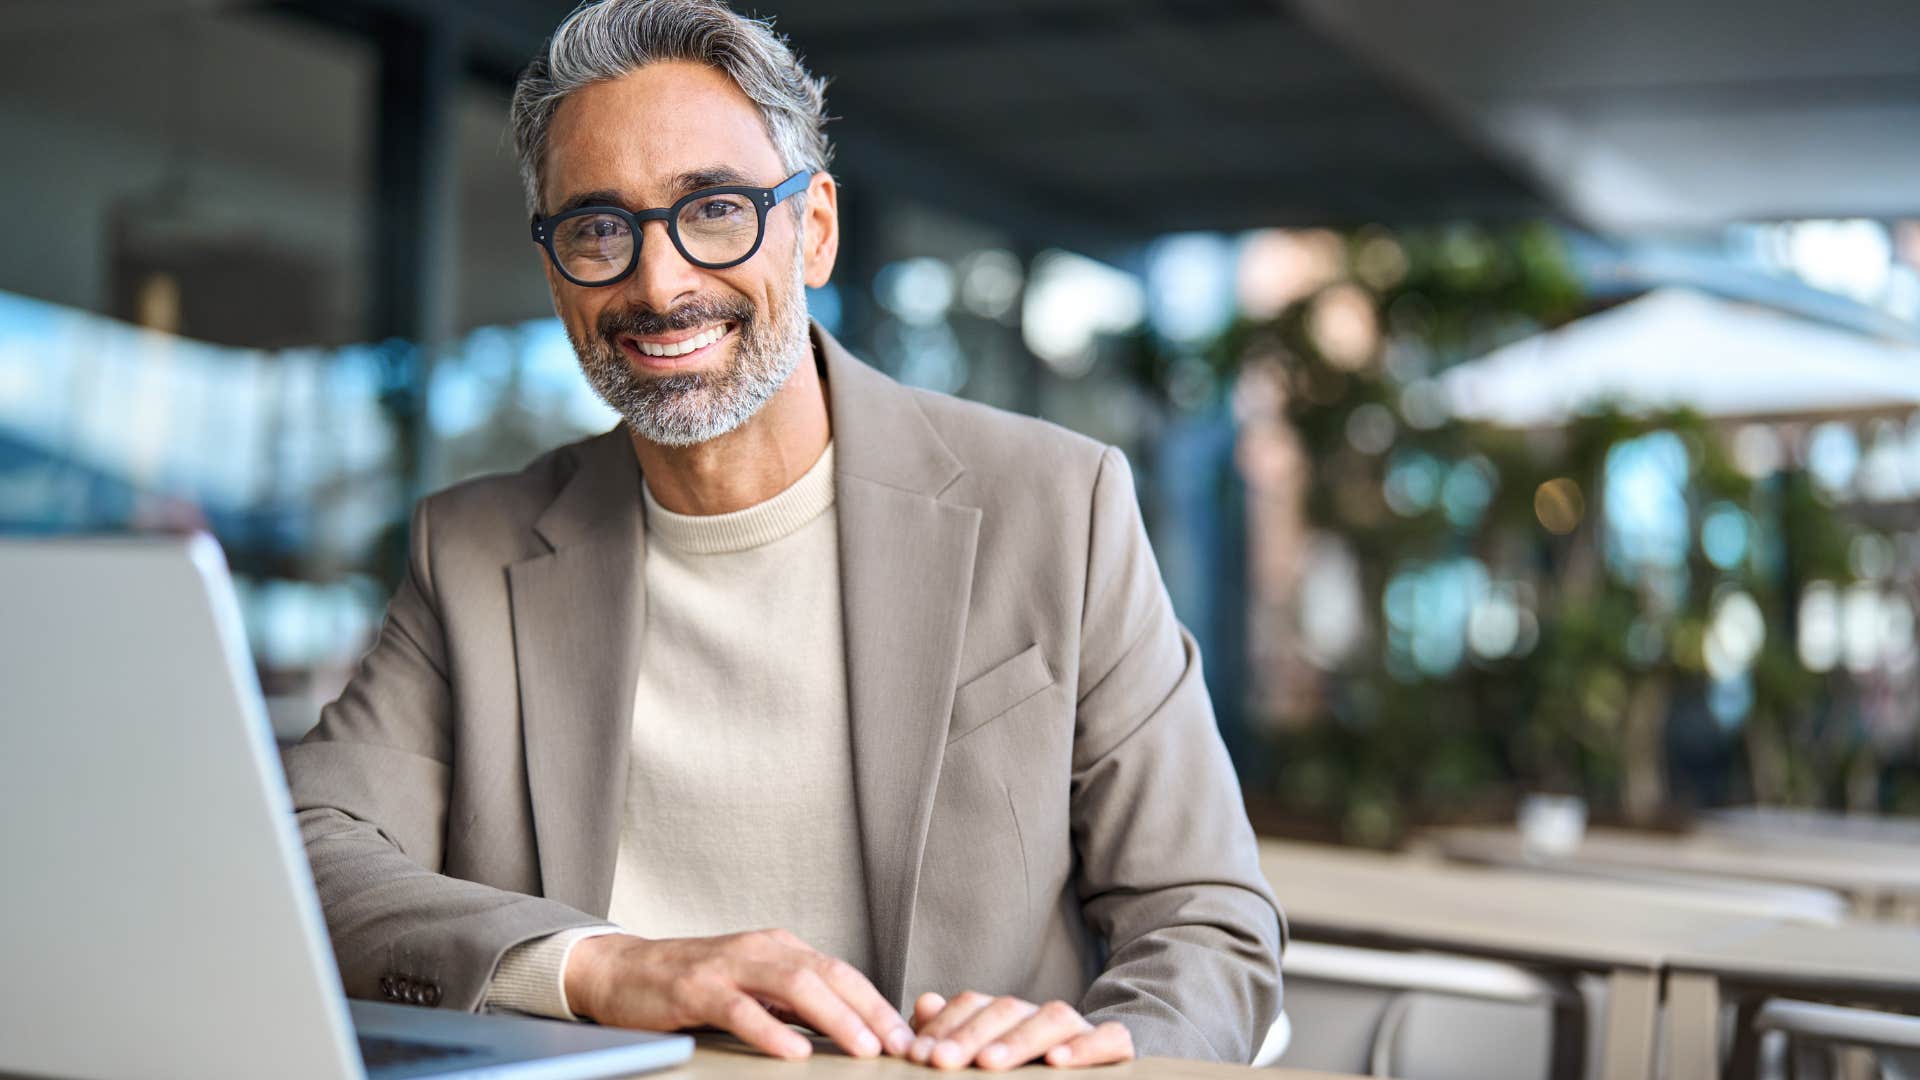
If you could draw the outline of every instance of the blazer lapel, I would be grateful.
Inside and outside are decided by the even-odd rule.
[[[644,612],[644,536],[637,462],[624,425],[580,446],[578,468],[533,528],[552,550],[507,568],[525,750],[543,894],[547,897],[601,917],[608,913],[623,810],[633,698]]]
[[[873,942],[876,986],[889,1000],[901,1001],[919,874],[952,704],[969,602],[980,510],[943,502],[936,497],[963,471],[907,390],[857,360],[816,325],[813,329],[824,364],[836,455],[836,497],[854,778]]]

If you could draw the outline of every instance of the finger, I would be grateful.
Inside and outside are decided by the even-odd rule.
[[[923,1027],[935,1017],[947,1005],[947,999],[936,993],[928,992],[923,994],[916,1000],[912,1025],[916,1031]]]
[[[909,1059],[919,1063],[927,1063],[936,1044],[993,1000],[987,995],[972,991],[967,991],[955,996],[931,1019],[922,1025],[909,1051]]]
[[[1011,1031],[1039,1011],[1039,1007],[1017,997],[1005,996],[995,999],[971,1018],[937,1043],[929,1062],[937,1068],[955,1069],[970,1064],[980,1049]]]
[[[870,1031],[877,1035],[887,1053],[898,1056],[904,1054],[912,1042],[913,1034],[900,1014],[878,991],[866,976],[851,964],[836,958],[824,958],[820,972],[827,985],[860,1016]]]
[[[1058,1067],[1081,1067],[1114,1063],[1134,1059],[1135,1053],[1130,1031],[1118,1021],[1108,1021],[1048,1051],[1043,1058],[1048,1065]]]
[[[874,1057],[882,1051],[881,1041],[854,1009],[845,1001],[809,966],[780,968],[754,968],[741,981],[741,987],[756,995],[768,998],[800,1019],[803,1023],[828,1037],[845,1052],[854,1057]]]
[[[1072,1007],[1063,1002],[1055,1001],[1041,1007],[1020,1024],[983,1047],[976,1056],[977,1064],[983,1068],[995,1070],[1015,1067],[1033,1060],[1049,1050],[1092,1030],[1093,1026]]]
[[[801,1059],[809,1056],[812,1048],[810,1041],[776,1019],[750,995],[735,992],[720,1000],[705,1018],[706,1022],[729,1032],[755,1048],[772,1056],[787,1059]]]

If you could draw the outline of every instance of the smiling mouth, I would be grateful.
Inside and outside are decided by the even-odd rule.
[[[730,321],[711,326],[687,337],[671,342],[658,342],[644,341],[631,335],[620,338],[622,345],[646,358],[655,359],[670,359],[685,356],[702,350],[718,342],[732,332],[736,324]]]

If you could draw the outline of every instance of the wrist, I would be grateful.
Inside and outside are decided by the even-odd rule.
[[[596,1020],[601,1010],[602,988],[606,981],[605,971],[609,965],[609,957],[625,934],[612,933],[588,937],[573,943],[562,971],[562,986],[568,1011],[581,1019]]]

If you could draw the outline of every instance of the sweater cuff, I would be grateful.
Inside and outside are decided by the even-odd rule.
[[[485,992],[485,1005],[490,1009],[509,1009],[533,1015],[571,1021],[580,1019],[570,1010],[565,991],[564,975],[567,961],[574,946],[587,938],[624,932],[621,927],[610,925],[573,928],[518,944],[508,949],[501,959]]]

